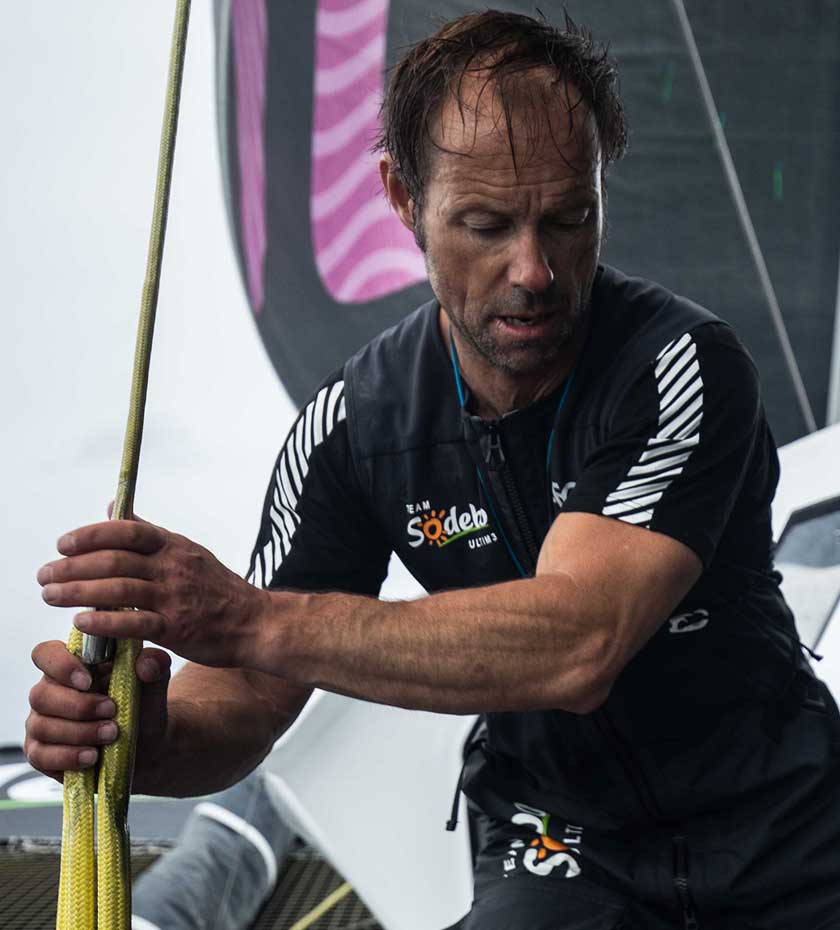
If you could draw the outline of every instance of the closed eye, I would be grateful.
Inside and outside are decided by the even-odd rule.
[[[509,228],[505,225],[483,226],[475,226],[467,224],[467,227],[470,231],[481,238],[494,238],[499,236]]]
[[[550,228],[567,229],[571,229],[583,226],[588,222],[593,215],[593,212],[588,206],[571,212],[548,217],[545,222]]]

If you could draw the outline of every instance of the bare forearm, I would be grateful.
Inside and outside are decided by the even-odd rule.
[[[609,641],[606,630],[593,624],[570,579],[560,575],[437,594],[414,602],[387,602],[347,595],[291,595],[277,592],[273,597],[273,618],[264,623],[264,629],[273,631],[259,661],[297,682],[383,703],[449,713],[459,713],[551,707],[582,711],[599,700],[597,679]]]
[[[274,741],[294,719],[305,698],[287,701],[285,714],[281,695],[269,699],[265,683],[271,681],[265,676],[237,669],[214,669],[190,663],[175,676],[170,687],[168,706],[169,717],[165,741],[156,758],[143,765],[139,759],[135,790],[170,796],[196,796],[221,790],[238,781],[256,767],[269,751]],[[278,690],[282,692],[285,683],[277,681]],[[263,680],[255,687],[255,678]]]
[[[662,624],[700,577],[703,563],[691,549],[670,537],[596,514],[559,514],[542,545],[536,578],[438,594],[419,602],[389,603],[348,595],[266,591],[250,586],[192,541],[149,524],[118,520],[81,528],[62,538],[62,558],[39,571],[45,600],[57,606],[95,605],[75,618],[76,627],[93,635],[144,638],[197,662],[217,668],[247,670],[230,681],[249,684],[255,672],[264,673],[284,689],[320,687],[373,701],[446,712],[556,708],[585,713],[602,703],[620,671]],[[253,765],[272,737],[243,710],[236,689],[186,688],[182,679],[173,702],[173,740],[186,768],[200,767],[229,733],[237,748],[222,764],[228,780]]]

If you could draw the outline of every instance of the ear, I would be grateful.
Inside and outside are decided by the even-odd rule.
[[[384,155],[380,158],[379,165],[380,177],[388,200],[392,208],[406,228],[413,233],[415,232],[413,203],[405,186],[395,170],[392,158],[388,155]]]

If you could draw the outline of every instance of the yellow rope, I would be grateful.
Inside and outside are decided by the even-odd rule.
[[[117,708],[118,740],[103,749],[98,774],[98,802],[96,809],[98,856],[94,854],[93,816],[94,804],[94,771],[64,773],[64,820],[56,930],[131,930],[131,882],[127,817],[137,733],[138,687],[133,665],[142,643],[135,641],[117,641],[109,692]],[[113,519],[132,519],[151,351],[165,233],[190,6],[190,0],[177,0],[173,33],[151,231],[134,358],[129,409]],[[68,639],[68,650],[81,656],[82,636],[75,628]]]

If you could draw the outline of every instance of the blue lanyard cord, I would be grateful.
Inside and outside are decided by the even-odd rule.
[[[555,424],[565,403],[576,372],[576,368],[574,368],[567,379],[556,409],[554,419]],[[549,481],[550,488],[550,465],[551,453],[555,436],[556,430],[553,424],[549,437],[546,456],[546,474]]]
[[[477,476],[493,518],[509,555],[521,577],[526,578],[527,574],[516,556],[508,539],[502,523],[496,511],[494,500],[480,467],[476,466]],[[465,396],[453,339],[450,331],[450,350],[457,392],[462,410],[465,406]]]
[[[462,408],[465,406],[465,397],[457,357],[455,350],[454,343],[450,329],[450,351],[452,362],[456,386],[460,404]]]
[[[492,515],[508,553],[521,578],[528,578],[527,574],[516,556],[505,531],[504,526],[497,513],[493,496],[480,467],[476,465],[476,470],[479,482]],[[465,408],[465,395],[453,339],[450,332],[450,351],[457,393],[461,407]],[[574,368],[567,380],[558,403],[555,414],[555,421],[564,405],[574,377]],[[555,432],[553,427],[549,437],[546,461],[546,469],[550,487],[550,458]]]

